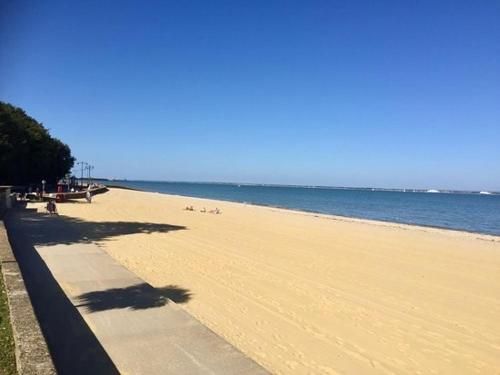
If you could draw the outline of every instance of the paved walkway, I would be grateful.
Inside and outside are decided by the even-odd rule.
[[[170,299],[184,301],[191,298],[188,290],[175,286],[155,289],[122,266],[92,242],[87,241],[90,236],[78,232],[78,227],[88,229],[88,223],[73,222],[57,217],[50,217],[26,209],[11,211],[8,220],[9,231],[13,227],[14,251],[21,253],[18,262],[32,263],[27,268],[29,278],[38,272],[38,268],[46,267],[72,306],[82,318],[103,349],[102,353],[85,354],[89,348],[80,348],[86,368],[78,372],[85,373],[92,369],[92,373],[164,374],[267,374],[265,370],[196,320]],[[75,332],[59,332],[55,335],[51,326],[58,323],[43,315],[58,313],[42,307],[37,313],[49,334],[55,346],[50,350],[64,350],[57,348],[58,335],[75,335]],[[58,355],[63,363],[60,373],[69,373],[76,370],[64,365],[64,353],[55,354],[56,367]],[[62,297],[53,293],[48,300],[38,299],[38,305],[55,303]],[[86,338],[91,332],[87,332],[82,336],[85,344],[92,345],[92,337]],[[30,293],[42,293],[41,289],[48,287],[39,284]],[[60,318],[66,319],[66,314],[59,313]],[[99,363],[93,368],[92,360]],[[145,223],[137,223],[139,228]],[[118,234],[115,226],[113,233]],[[78,332],[75,342],[79,341]],[[128,224],[127,231],[132,230]],[[75,356],[75,352],[67,355]]]

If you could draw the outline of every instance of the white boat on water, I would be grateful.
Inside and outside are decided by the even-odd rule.
[[[479,194],[484,195],[491,195],[491,193],[487,191],[480,191]]]
[[[438,193],[441,191],[433,189],[429,189],[428,191],[427,189],[427,193]]]

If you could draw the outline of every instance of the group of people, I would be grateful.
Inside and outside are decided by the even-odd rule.
[[[216,208],[213,210],[208,211],[208,213],[216,214],[220,214],[223,212],[217,208]],[[188,206],[186,206],[185,209],[187,211],[196,211],[192,205]],[[204,207],[199,211],[202,213],[206,213],[207,211],[205,207]]]

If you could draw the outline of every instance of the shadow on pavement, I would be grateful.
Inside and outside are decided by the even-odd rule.
[[[135,310],[164,306],[171,300],[177,303],[185,303],[192,297],[188,290],[175,286],[169,286],[161,288],[155,288],[146,283],[143,283],[123,288],[114,288],[101,291],[95,291],[82,294],[78,298],[80,303],[77,307],[85,306],[88,311],[93,312],[115,309],[129,308]]]
[[[84,320],[60,287],[29,239],[13,217],[14,213],[9,213],[5,219],[10,241],[23,276],[34,310],[47,343],[58,374],[120,374],[115,366]]]
[[[46,245],[69,244],[104,241],[116,236],[140,233],[167,233],[171,231],[182,230],[188,229],[184,226],[157,223],[135,222],[125,222],[121,221],[111,222],[93,222],[70,217],[37,213],[36,209],[24,209],[24,214],[19,217],[20,225],[25,224],[30,227],[30,231],[29,235],[35,245]]]
[[[76,308],[67,297],[34,247],[38,245],[65,244],[105,240],[118,235],[138,233],[168,232],[174,230],[187,229],[182,226],[134,222],[88,222],[71,218],[53,216],[37,213],[35,209],[17,208],[9,211],[4,219],[8,231],[9,239],[20,268],[39,323],[46,340],[58,374],[119,374],[118,370]],[[123,289],[113,289],[101,292],[93,292],[82,296],[82,302],[92,311],[101,311],[106,309],[127,307],[139,309],[168,303],[167,298],[181,302],[186,301],[191,297],[187,290],[172,286],[156,289],[146,284]]]

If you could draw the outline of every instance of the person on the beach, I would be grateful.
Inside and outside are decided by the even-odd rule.
[[[52,200],[50,200],[47,204],[46,208],[50,215],[51,214],[57,214],[57,210],[56,203]]]
[[[89,190],[87,190],[86,195],[85,197],[88,203],[91,203],[92,199],[92,198],[91,194]]]

